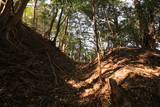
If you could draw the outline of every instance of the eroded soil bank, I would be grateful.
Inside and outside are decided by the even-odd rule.
[[[52,46],[51,42],[44,39],[40,35],[30,28],[23,24],[18,24],[12,31],[8,32],[0,32],[0,43],[0,105],[6,107],[75,107],[81,106],[84,107],[159,107],[160,105],[160,51],[156,50],[147,50],[143,49],[122,47],[120,48],[114,48],[106,51],[101,57],[101,67],[97,63],[97,59],[93,59],[92,63],[84,65],[77,65],[74,61],[69,58],[57,48]]]

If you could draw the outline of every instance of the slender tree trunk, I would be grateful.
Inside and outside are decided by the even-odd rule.
[[[82,45],[81,38],[79,38],[79,50],[78,54],[79,58],[79,63],[81,60],[81,55]]]
[[[94,31],[96,42],[96,52],[98,60],[99,72],[100,81],[102,78],[101,79],[102,70],[101,65],[100,52],[100,36],[98,32],[98,25],[97,21],[98,15],[97,17],[98,9],[96,5],[97,0],[96,2],[96,0],[92,0],[92,9],[93,19],[94,27]]]
[[[46,31],[46,18],[43,18],[43,29],[42,34],[45,35]],[[46,5],[43,5],[43,10],[46,11]]]
[[[134,32],[132,28],[131,33],[131,35],[133,38],[137,48],[138,47],[139,47],[140,42],[139,41],[137,37],[136,36],[135,32]]]
[[[66,22],[64,34],[62,37],[61,43],[60,44],[60,48],[63,53],[65,50],[65,44],[66,40],[65,36],[66,36],[68,32],[67,33],[69,21],[69,17],[67,17],[66,20]]]
[[[160,35],[160,20],[159,18],[158,25],[159,25],[158,28],[158,35]]]
[[[96,1],[94,0],[92,0],[92,12],[93,16],[94,30],[96,43],[96,46],[97,54],[100,50],[100,48],[99,37],[100,39],[98,31],[97,16],[97,12],[98,10],[95,4]]]
[[[111,25],[109,21],[109,13],[107,8],[106,7],[105,14],[105,23],[107,24],[108,28],[110,31],[112,36],[115,37],[115,34]],[[110,39],[108,37],[108,47],[110,47]]]
[[[62,7],[59,17],[58,22],[56,28],[57,28],[55,36],[53,42],[52,40],[53,46],[56,46],[57,37],[58,37],[60,31],[60,27],[62,16],[63,15],[64,7]]]
[[[113,7],[113,8],[115,12],[113,20],[114,18],[114,23],[113,21],[114,25],[114,30],[113,28],[114,36],[114,42],[113,43],[114,47],[120,46],[120,41],[121,43],[120,38],[116,38],[118,37],[119,29],[118,16],[116,13],[117,9],[116,11],[116,7]]]
[[[138,36],[138,34],[137,36],[134,30],[135,30],[135,22],[131,20],[131,18],[128,11],[127,11],[126,15],[127,13],[127,23],[128,23],[130,27],[129,28],[129,32],[133,41],[135,42],[136,47],[139,47],[140,43]]]
[[[33,26],[36,27],[37,27],[36,21],[37,13],[37,4],[38,0],[35,0],[34,4],[34,8],[33,19]]]
[[[112,35],[114,35],[114,34],[113,30],[109,21],[109,14],[107,8],[105,11],[105,21]]]
[[[117,14],[114,14],[114,18],[113,18],[114,20],[113,24],[114,22],[114,26],[111,26],[111,25],[109,21],[109,13],[107,8],[105,11],[105,21],[110,31],[112,36],[113,36],[111,40],[115,48],[116,47],[120,44],[118,43],[117,42],[116,37],[119,31],[118,17]],[[116,11],[115,7],[113,7],[113,10]]]
[[[50,35],[51,37],[51,32],[56,18],[57,17],[58,9],[59,8],[56,8],[56,12],[54,13],[51,21],[50,26],[47,32],[46,31],[46,36],[50,39],[51,39]],[[53,9],[52,11],[54,11]]]

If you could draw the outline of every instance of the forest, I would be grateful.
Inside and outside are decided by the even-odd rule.
[[[0,0],[0,107],[160,107],[160,0]]]

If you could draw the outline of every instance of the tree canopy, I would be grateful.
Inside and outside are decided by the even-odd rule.
[[[114,47],[125,46],[130,46],[144,48],[154,49],[158,48],[159,44],[160,36],[160,4],[159,0],[130,0],[126,1],[122,0],[29,0],[24,3],[28,3],[25,9],[22,20],[27,24],[32,27],[38,32],[42,34],[45,38],[52,41],[53,45],[55,45],[74,59],[78,59],[82,61],[87,61],[91,58],[96,55],[96,51],[103,52],[105,49]],[[15,15],[16,13],[23,14],[18,11],[23,11],[23,9],[19,10],[20,6],[16,7],[17,2],[18,3],[22,1],[18,0],[14,0],[13,9],[10,9],[15,11]],[[5,12],[1,12],[1,16],[5,16]],[[2,8],[1,11],[5,11]]]

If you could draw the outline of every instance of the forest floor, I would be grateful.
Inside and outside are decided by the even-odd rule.
[[[160,105],[160,51],[156,50],[149,50],[136,48],[122,47],[118,47],[120,48],[115,48],[107,50],[106,51],[101,57],[101,66],[98,65],[98,63],[97,59],[93,60],[93,62],[89,64],[80,70],[77,74],[74,79],[69,80],[68,83],[72,85],[74,87],[79,89],[79,95],[81,99],[79,99],[79,103],[84,104],[86,107],[95,105],[97,107],[109,107],[107,106],[116,107],[159,107]]]
[[[23,24],[19,24],[13,31],[8,34],[1,32],[0,41],[0,106],[3,107],[79,107],[77,106],[84,107],[160,107],[160,51],[156,50],[150,50],[134,48],[124,47],[115,48],[106,50],[102,56],[101,54],[101,66],[98,65],[97,59],[93,59],[92,63],[86,64],[79,64],[75,62],[69,58],[57,48],[52,46],[50,41],[43,39],[40,34],[36,33],[35,31]]]

